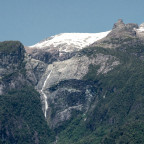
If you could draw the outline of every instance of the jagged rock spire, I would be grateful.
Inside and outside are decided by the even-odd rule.
[[[125,26],[125,25],[122,19],[120,19],[117,21],[118,22],[114,24],[113,29],[117,28],[121,28]]]

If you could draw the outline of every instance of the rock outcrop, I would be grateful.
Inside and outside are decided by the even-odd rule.
[[[139,39],[137,35],[139,35],[138,32],[139,26],[136,24],[131,23],[127,24],[124,24],[122,20],[120,20],[122,19],[118,20],[118,22],[114,24],[112,31],[104,38],[92,44],[90,47],[94,47],[98,46],[96,47],[112,48],[118,48],[122,47],[125,48],[127,46],[134,46],[139,45],[143,43],[144,43],[143,41]]]
[[[30,70],[28,67],[29,64],[27,62],[27,58],[24,47],[20,42],[16,41],[6,41],[4,42],[0,42],[0,94],[4,94],[8,92],[9,90],[18,89],[22,88],[24,85],[32,85],[37,83],[37,81],[34,74],[33,75],[34,67]]]

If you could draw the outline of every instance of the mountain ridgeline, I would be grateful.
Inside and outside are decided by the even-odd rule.
[[[122,20],[118,20],[114,25],[111,31],[93,34],[67,34],[61,34],[51,37],[32,46],[24,47],[19,41],[10,41],[0,42],[0,128],[0,144],[83,144],[133,144],[137,143],[140,144],[144,142],[144,91],[144,24],[138,25],[133,23],[125,24]]]

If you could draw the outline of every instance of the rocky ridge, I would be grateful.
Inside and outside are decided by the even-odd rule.
[[[111,32],[104,38],[92,44],[90,47],[94,47],[98,46],[96,47],[113,48],[118,48],[122,46],[123,46],[123,48],[126,46],[131,46],[144,44],[144,40],[143,35],[144,31],[143,30],[143,25],[142,23],[139,27],[137,24],[130,23],[128,24],[124,24],[123,20],[119,19],[117,23],[115,23]]]

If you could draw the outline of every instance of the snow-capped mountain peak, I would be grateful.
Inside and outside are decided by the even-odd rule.
[[[64,33],[50,37],[34,45],[29,47],[30,48],[44,49],[47,48],[45,49],[52,47],[50,48],[54,47],[52,48],[58,48],[60,52],[70,52],[74,51],[79,50],[90,45],[95,42],[107,36],[110,31],[106,31],[108,32],[94,33]]]

